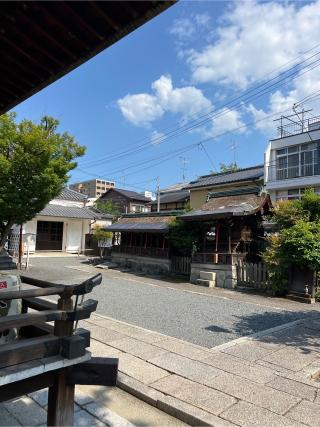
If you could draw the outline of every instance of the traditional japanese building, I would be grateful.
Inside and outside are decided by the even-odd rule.
[[[200,278],[200,271],[216,272],[216,286],[227,287],[234,287],[236,280],[236,265],[242,262],[255,262],[259,260],[259,253],[264,249],[264,237],[263,216],[269,214],[272,207],[270,197],[264,194],[260,195],[259,186],[255,189],[239,188],[230,191],[208,194],[208,200],[201,208],[181,216],[180,219],[184,221],[191,221],[200,226],[200,234],[197,247],[192,257],[190,281],[195,282]]]
[[[170,223],[181,213],[172,210],[172,212],[136,214],[131,214],[125,215],[117,222],[105,229],[114,233],[112,254],[112,261],[116,262],[119,266],[131,268],[138,271],[143,271],[147,273],[160,273],[165,274],[170,272],[170,251],[169,242],[167,237]]]

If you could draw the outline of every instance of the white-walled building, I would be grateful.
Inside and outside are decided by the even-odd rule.
[[[273,200],[290,199],[298,199],[306,188],[313,188],[316,192],[320,193],[320,117],[314,117],[310,119],[299,121],[299,117],[295,117],[294,122],[279,126],[280,137],[271,140],[265,153],[265,187]]]
[[[103,226],[111,225],[112,221],[112,216],[100,212],[92,208],[86,206],[87,196],[66,188],[62,192],[58,197],[54,199],[33,219],[23,225],[23,238],[26,251],[28,246],[31,253],[39,251],[58,251],[72,253],[79,253],[84,251],[85,247],[85,237],[96,225]],[[17,244],[20,228],[18,226],[13,229],[11,241],[12,246]]]

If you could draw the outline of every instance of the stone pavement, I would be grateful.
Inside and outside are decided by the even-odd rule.
[[[316,315],[306,320],[298,320],[246,338],[241,338],[211,349],[199,346],[96,314],[80,325],[91,330],[91,350],[94,356],[119,357],[119,369],[118,388],[77,386],[75,409],[75,425],[86,426],[101,426],[128,427],[133,425],[154,426],[168,425],[175,426],[193,425],[226,426],[292,427],[305,426],[318,427],[320,423],[320,320]],[[7,402],[0,406],[0,425],[44,425],[46,417],[45,409],[47,396],[44,390],[16,400]],[[125,393],[124,409],[117,408],[122,398],[120,393]]]
[[[320,426],[320,382],[318,378],[320,371],[320,319],[315,315],[312,319],[295,321],[246,338],[241,338],[211,349],[205,348],[121,322],[99,315],[95,315],[81,325],[91,330],[92,338],[92,351],[94,355],[119,357],[119,381],[118,386],[173,416],[191,425],[232,426],[290,426],[294,427],[306,425],[316,427]]]

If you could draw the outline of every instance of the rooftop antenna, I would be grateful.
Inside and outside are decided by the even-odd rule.
[[[186,166],[189,162],[184,156],[180,156],[181,161],[182,165],[182,178],[183,182],[184,182],[186,178],[185,175]]]
[[[232,141],[230,145],[229,144],[229,148],[233,153],[233,161],[235,165],[236,163],[236,150],[238,146],[238,144],[233,141]]]

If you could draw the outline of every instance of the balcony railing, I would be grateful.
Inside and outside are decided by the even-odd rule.
[[[167,248],[144,247],[126,246],[120,245],[118,246],[113,246],[112,250],[113,251],[111,252],[128,254],[136,256],[149,257],[164,258],[168,258],[169,256],[169,249]]]
[[[316,117],[309,118],[299,122],[298,119],[294,123],[282,124],[277,128],[278,133],[278,137],[282,138],[285,137],[303,133],[306,132],[316,130],[320,130],[320,116],[316,116]]]
[[[233,265],[240,261],[241,261],[245,260],[247,253],[226,253],[220,252],[202,253],[198,252],[192,255],[192,262],[194,263],[209,264],[214,264]]]

